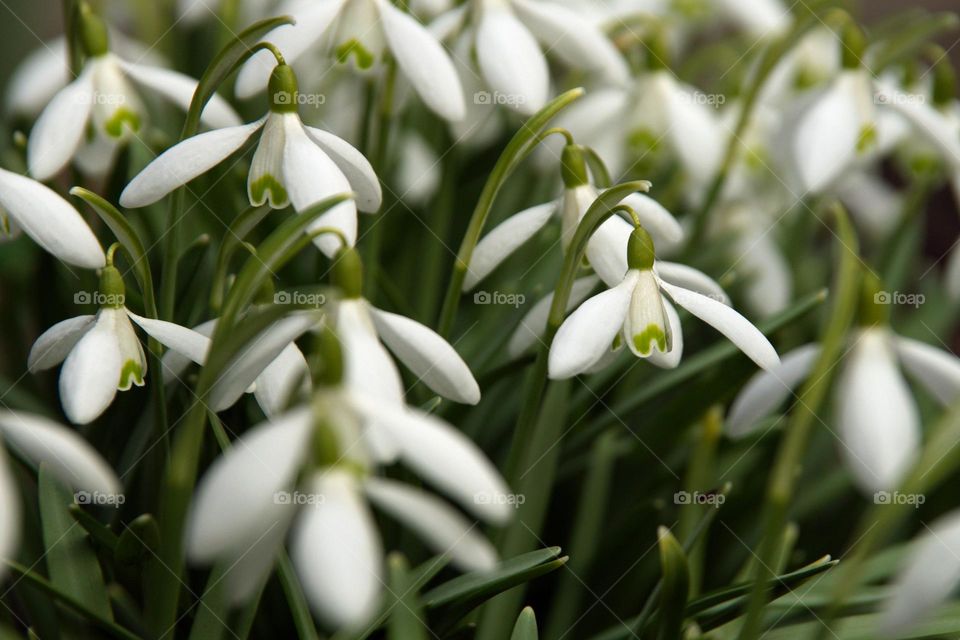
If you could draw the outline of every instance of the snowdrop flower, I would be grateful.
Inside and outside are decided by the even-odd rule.
[[[96,137],[118,143],[124,142],[140,130],[145,116],[144,107],[131,81],[158,93],[184,109],[188,108],[198,83],[194,80],[175,71],[129,62],[110,52],[106,25],[91,12],[88,5],[81,4],[81,38],[88,57],[78,77],[54,96],[35,124],[28,142],[28,163],[31,175],[40,180],[47,180],[59,172],[77,153],[83,143],[88,123],[92,123]],[[215,95],[203,112],[202,121],[212,127],[232,126],[239,123],[239,118],[225,100]]]
[[[564,184],[563,197],[557,202],[550,202],[534,206],[509,217],[483,237],[475,247],[463,285],[463,291],[470,291],[510,255],[542,229],[552,219],[560,217],[562,246],[566,250],[580,221],[597,198],[599,193],[590,180],[582,147],[568,142],[561,155],[561,171]],[[612,286],[620,281],[625,270],[626,243],[633,227],[622,218],[613,217],[604,222],[588,243],[587,257],[595,271]],[[676,219],[660,204],[644,194],[634,192],[620,203],[629,206],[660,245],[671,247],[677,246],[683,238],[683,231]]]
[[[352,57],[360,70],[368,69],[380,60],[388,50],[396,60],[400,70],[429,108],[447,120],[458,120],[463,117],[465,108],[462,88],[452,63],[441,45],[416,19],[384,0],[333,0],[322,2],[307,0],[291,0],[279,7],[279,12],[294,17],[297,24],[280,26],[263,37],[274,43],[291,65],[311,48],[322,47],[344,64]],[[251,57],[238,74],[236,88],[237,95],[242,98],[250,97],[266,88],[273,66],[270,52],[262,51]]]
[[[769,369],[779,364],[779,358],[774,348],[758,329],[738,313],[723,303],[694,291],[667,283],[656,274],[654,243],[642,226],[637,226],[630,236],[627,254],[627,272],[620,283],[586,301],[566,319],[557,332],[550,349],[548,365],[550,378],[563,379],[590,371],[626,343],[633,354],[662,366],[677,366],[682,352],[682,332],[676,310],[661,294],[666,294],[674,302],[719,331],[762,368]]]
[[[289,528],[292,532],[291,557],[313,611],[338,627],[363,624],[377,611],[382,585],[383,548],[368,502],[413,530],[435,551],[448,554],[461,570],[487,570],[496,566],[496,554],[489,542],[457,511],[430,492],[377,476],[377,457],[368,440],[372,431],[396,444],[401,462],[415,470],[426,482],[459,503],[472,514],[494,524],[504,524],[512,513],[506,500],[507,488],[499,473],[471,441],[442,420],[403,405],[394,405],[361,395],[340,384],[342,376],[336,337],[325,329],[320,350],[323,357],[322,385],[310,403],[250,430],[212,465],[199,484],[187,526],[187,554],[193,562],[209,563],[221,560],[236,563],[226,577],[229,597],[235,604],[250,597],[264,578]]]
[[[718,0],[716,8],[722,17],[756,37],[774,37],[786,31],[792,22],[791,9],[785,6],[781,0]]]
[[[118,390],[128,390],[132,385],[143,386],[147,363],[142,347],[135,333],[131,320],[151,336],[168,347],[197,359],[202,348],[201,336],[185,328],[168,322],[140,317],[127,309],[124,304],[125,290],[120,272],[112,263],[112,251],[101,273],[99,291],[87,295],[88,299],[101,305],[97,314],[80,316],[59,322],[42,334],[34,344],[29,355],[28,368],[33,373],[63,364],[59,381],[59,393],[64,411],[70,421],[77,424],[86,424],[97,418],[112,402]]]
[[[377,177],[366,158],[347,142],[325,131],[304,125],[297,113],[299,95],[296,77],[290,65],[276,64],[270,80],[270,111],[266,117],[252,123],[212,131],[192,137],[172,147],[159,156],[128,184],[121,196],[120,204],[132,208],[147,206],[217,165],[244,145],[251,136],[259,132],[260,137],[248,176],[248,196],[252,207],[267,204],[278,210],[291,204],[297,212],[302,212],[323,199],[354,190],[357,199],[342,202],[320,216],[310,228],[333,227],[339,230],[352,246],[357,236],[357,211],[376,212],[381,205],[381,188]],[[316,237],[314,243],[331,257],[339,248],[339,240],[330,233]]]
[[[114,496],[122,494],[122,486],[115,473],[99,453],[74,430],[41,416],[19,411],[0,410],[0,513],[0,559],[15,560],[20,536],[21,519],[20,506],[21,502],[5,449],[15,449],[23,459],[38,467],[42,464],[51,475],[69,489]]]
[[[217,15],[218,11],[222,10],[223,0],[177,0],[177,10],[181,21],[189,25],[194,25]],[[239,3],[242,16],[239,21],[242,24],[248,24],[267,16],[272,5],[277,3],[273,0],[244,0]]]
[[[900,368],[904,369],[942,405],[949,405],[960,393],[960,359],[950,353],[915,340],[899,336],[891,330],[884,316],[889,300],[873,278],[868,278],[861,314],[862,325],[852,336],[848,353],[842,365],[836,393],[837,421],[843,454],[857,486],[867,493],[895,488],[916,457],[921,436],[918,410]],[[772,413],[811,372],[820,352],[819,344],[807,344],[785,355],[780,366],[757,375],[745,386],[732,405],[726,424],[729,436],[740,437],[753,432],[760,426],[759,421]]]
[[[32,179],[0,168],[0,217],[3,221],[4,235],[11,236],[20,228],[45,250],[63,262],[83,268],[95,269],[105,265],[104,252],[97,239],[78,211],[52,189]]]

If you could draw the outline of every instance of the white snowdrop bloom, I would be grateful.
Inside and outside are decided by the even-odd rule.
[[[757,102],[778,110],[782,110],[799,101],[810,91],[822,87],[837,75],[841,67],[841,42],[835,31],[826,26],[814,28],[807,32],[791,50],[783,56],[770,73],[760,91]]]
[[[564,192],[560,200],[531,207],[509,217],[484,236],[474,249],[463,285],[463,291],[471,290],[507,258],[535,235],[552,219],[560,218],[562,246],[566,251],[579,223],[598,196],[598,192],[590,181],[581,148],[569,143],[561,154],[561,168],[564,184]],[[622,218],[614,216],[603,223],[588,243],[587,258],[598,275],[611,286],[620,282],[626,269],[626,245],[633,226]],[[683,230],[671,213],[653,199],[643,193],[634,193],[623,199],[622,204],[630,207],[658,244],[669,249],[678,246],[683,238]]]
[[[919,624],[929,619],[938,606],[945,603],[960,581],[960,511],[955,510],[937,519],[913,542],[892,585],[877,631],[878,636],[892,638],[905,636]]]
[[[46,470],[68,489],[113,496],[122,495],[122,486],[114,471],[98,452],[73,429],[41,416],[21,411],[0,410],[0,520],[0,559],[15,560],[20,538],[21,517],[20,508],[21,500],[8,461],[6,449],[13,449],[30,464],[38,467],[43,464]]]
[[[187,556],[194,562],[209,563],[224,559],[238,564],[226,577],[230,599],[238,604],[251,596],[265,577],[288,530],[292,530],[291,557],[313,611],[338,627],[363,624],[377,611],[382,585],[382,546],[368,502],[414,531],[435,551],[448,554],[461,570],[489,570],[498,561],[492,546],[463,515],[429,492],[377,476],[371,435],[394,442],[401,461],[438,490],[461,504],[468,512],[493,524],[504,524],[513,511],[506,499],[508,488],[495,468],[464,435],[440,419],[411,408],[364,396],[339,384],[341,371],[327,330],[323,351],[325,384],[309,404],[250,430],[213,464],[198,485],[187,526]]]
[[[30,178],[0,168],[0,217],[4,223],[2,235],[13,236],[19,228],[45,250],[63,262],[80,267],[93,269],[104,266],[105,258],[103,250],[94,234],[77,210],[52,189]]]
[[[309,228],[333,227],[339,230],[351,246],[357,240],[357,211],[376,212],[380,207],[382,196],[379,180],[365,157],[347,142],[328,132],[304,125],[297,114],[298,94],[296,76],[289,65],[278,64],[271,78],[271,106],[267,117],[252,123],[203,133],[183,141],[167,150],[153,161],[126,186],[119,200],[123,206],[133,208],[147,206],[217,165],[239,149],[255,134],[259,133],[260,137],[250,168],[247,184],[249,201],[254,207],[266,204],[278,209],[291,205],[300,213],[324,199],[353,190],[357,197],[338,204],[320,216]],[[316,245],[331,257],[339,248],[339,240],[331,234],[323,234],[313,240]]]
[[[352,56],[358,69],[368,69],[381,60],[387,50],[395,59],[400,70],[429,108],[448,121],[463,118],[465,105],[462,89],[452,62],[440,43],[414,18],[385,0],[291,0],[279,6],[279,13],[295,17],[296,25],[282,25],[265,35],[263,39],[276,44],[290,65],[311,49],[321,49],[345,64]],[[267,87],[273,65],[272,54],[263,50],[250,58],[237,76],[236,93],[241,98],[251,97]]]
[[[179,21],[189,25],[194,25],[216,17],[223,8],[224,0],[177,0],[177,10],[179,17]],[[249,24],[255,21],[268,16],[272,7],[278,3],[274,0],[244,0],[238,3],[241,15],[238,21],[241,24]],[[276,15],[282,15],[282,11]]]
[[[59,172],[78,152],[84,142],[89,123],[100,136],[122,143],[140,130],[146,114],[142,103],[133,84],[141,85],[187,110],[198,83],[192,78],[170,70],[129,62],[109,51],[106,27],[84,4],[81,34],[87,57],[79,76],[54,96],[42,113],[31,131],[28,146],[28,162],[30,173],[39,180],[47,180]],[[239,118],[226,101],[215,95],[207,105],[201,120],[210,127],[228,127],[240,123]]]
[[[756,37],[774,37],[783,33],[789,28],[792,22],[791,9],[780,0],[718,0],[715,8],[721,18],[741,28]]]
[[[842,363],[835,397],[837,425],[843,453],[857,486],[867,493],[895,488],[917,456],[921,435],[918,411],[909,388],[900,371],[901,367],[941,404],[947,406],[960,395],[960,359],[948,352],[915,340],[896,335],[886,324],[879,323],[863,327],[852,336],[849,350]],[[741,437],[756,431],[762,419],[773,413],[809,375],[820,353],[819,344],[809,344],[785,354],[780,367],[755,375],[735,399],[725,424],[730,437]]]
[[[402,149],[401,154],[404,160],[397,169],[396,181],[399,186],[399,192],[404,200],[418,206],[426,206],[437,191],[441,180],[440,161],[433,149],[416,133],[409,132],[404,134],[401,140]]]
[[[55,324],[36,340],[29,355],[28,368],[32,373],[63,364],[59,381],[59,394],[65,413],[72,423],[85,424],[97,418],[112,402],[118,390],[128,390],[132,385],[143,386],[147,363],[141,344],[135,333],[131,320],[163,345],[195,359],[200,359],[203,352],[202,336],[173,323],[141,317],[129,311],[124,305],[125,291],[121,274],[111,263],[102,270],[99,291],[89,294],[89,300],[101,305],[97,314],[74,317]]]
[[[647,358],[659,366],[673,367],[678,363],[682,352],[682,332],[676,311],[663,294],[698,318],[717,329],[762,368],[769,369],[779,364],[779,358],[774,348],[758,329],[742,316],[722,302],[691,290],[665,282],[655,271],[653,240],[642,227],[637,227],[630,235],[628,253],[628,270],[619,284],[587,300],[565,320],[559,329],[551,345],[548,364],[550,377],[556,379],[568,378],[591,370],[595,365],[625,343],[636,357]]]

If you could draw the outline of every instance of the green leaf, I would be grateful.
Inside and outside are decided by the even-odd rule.
[[[210,306],[214,313],[218,313],[222,305],[231,257],[246,237],[272,210],[268,205],[260,207],[250,207],[242,212],[232,221],[222,239],[218,253],[211,291]]]
[[[125,527],[118,540],[114,552],[114,556],[118,564],[129,566],[139,565],[145,560],[153,556],[159,546],[159,527],[151,514],[142,514]]]
[[[401,554],[391,553],[387,560],[389,571],[391,610],[387,633],[388,640],[426,640],[427,632],[424,622],[425,618],[422,603],[417,590],[410,588],[411,576],[406,559]]]
[[[38,476],[38,494],[45,552],[45,560],[52,585],[59,591],[71,597],[88,610],[107,620],[112,620],[113,616],[100,565],[84,529],[71,514],[69,506],[75,502],[72,492],[62,485],[47,469],[46,465],[41,464]]]
[[[510,640],[538,640],[538,629],[535,614],[532,608],[528,606],[523,609],[519,615],[510,638]]]
[[[666,527],[661,526],[658,530],[658,542],[661,571],[661,588],[658,613],[659,623],[659,639],[664,640],[678,640],[681,636],[690,583],[688,566],[686,556],[679,543]]]

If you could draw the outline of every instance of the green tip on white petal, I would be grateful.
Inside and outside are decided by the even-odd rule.
[[[667,336],[662,326],[651,323],[644,328],[641,332],[632,336],[632,341],[635,348],[642,356],[649,356],[654,348],[663,353],[667,351]]]

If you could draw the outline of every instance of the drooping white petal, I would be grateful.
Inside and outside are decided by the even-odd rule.
[[[642,225],[650,234],[658,251],[662,251],[676,247],[684,239],[684,231],[674,216],[656,200],[645,194],[637,192],[627,196],[621,203],[630,207],[635,211]]]
[[[255,398],[267,417],[272,417],[285,409],[299,388],[308,390],[310,385],[309,369],[305,357],[295,343],[289,343],[255,380]]]
[[[781,33],[791,25],[791,10],[780,0],[719,0],[718,7],[726,14],[727,18],[744,28],[756,37],[766,37],[775,36]]]
[[[556,2],[541,2],[537,0],[513,0],[511,4],[524,23],[550,53],[556,54],[565,64],[601,73],[606,80],[619,84],[625,83],[629,76],[627,64],[612,42],[582,15]]]
[[[264,119],[249,124],[210,131],[187,139],[165,151],[134,177],[121,194],[120,203],[123,207],[138,208],[154,203],[175,189],[186,184],[218,164],[242,147],[251,136],[264,125]]]
[[[80,145],[94,104],[94,65],[87,64],[76,80],[57,93],[41,114],[34,126],[29,137],[27,155],[30,174],[38,180],[45,181],[57,174],[69,161]]]
[[[362,498],[356,479],[344,471],[332,469],[316,472],[303,489],[323,498],[321,504],[303,509],[294,528],[291,547],[291,556],[307,598],[316,613],[336,627],[356,627],[369,620],[378,608],[382,583],[382,547],[372,516]]]
[[[722,303],[696,292],[661,281],[661,288],[668,293],[674,302],[723,334],[761,368],[769,369],[779,364],[779,356],[769,340],[750,322],[736,311]]]
[[[649,362],[659,367],[669,369],[676,368],[679,364],[683,354],[683,339],[682,328],[678,314],[674,306],[668,300],[664,299],[662,301],[667,319],[669,329],[670,341],[670,348],[665,354],[653,349],[648,357]]]
[[[877,632],[884,637],[903,637],[919,623],[927,619],[934,610],[949,597],[960,580],[960,512],[953,511],[936,520],[913,544],[902,564],[886,602],[885,609]]]
[[[242,552],[284,517],[284,511],[292,506],[292,501],[282,499],[277,493],[290,489],[309,450],[308,445],[314,419],[311,408],[305,407],[290,412],[271,422],[265,422],[250,429],[216,460],[200,480],[191,506],[186,529],[186,552],[191,561],[206,563]]]
[[[258,207],[268,203],[271,208],[281,209],[289,206],[289,197],[284,180],[283,163],[286,140],[286,131],[285,122],[289,119],[296,119],[295,114],[280,114],[270,113],[267,117],[248,172],[247,185],[248,198],[252,206]]]
[[[116,328],[117,310],[101,309],[93,326],[82,337],[67,357],[62,368],[59,380],[59,392],[64,411],[69,420],[76,424],[85,424],[97,418],[109,405],[116,394],[123,364]]]
[[[231,362],[212,385],[209,395],[209,405],[215,411],[221,411],[233,405],[264,371],[292,341],[316,325],[318,321],[316,315],[310,312],[299,312],[286,317],[274,323],[248,344]]]
[[[319,41],[344,4],[343,0],[321,0],[310,3],[286,3],[286,13],[295,19],[296,24],[280,26],[263,36],[263,40],[274,44],[282,53],[287,63],[291,64],[307,50]],[[277,64],[276,59],[269,51],[262,50],[251,56],[241,69],[237,77],[235,88],[237,97],[243,99],[248,98],[267,88],[270,75]]]
[[[895,358],[885,330],[873,328],[864,330],[849,354],[837,386],[838,423],[843,453],[856,483],[865,493],[891,489],[897,486],[917,455],[920,438],[920,424],[917,409],[906,382],[897,368]]]
[[[95,320],[95,315],[83,315],[58,322],[42,334],[32,346],[28,359],[28,369],[32,374],[55,366],[63,361]]]
[[[308,135],[330,158],[337,166],[347,179],[352,189],[356,193],[357,207],[364,212],[373,213],[380,209],[382,202],[382,191],[379,179],[366,157],[349,143],[331,133],[314,127],[303,126]]]
[[[15,558],[20,539],[21,521],[21,503],[16,481],[10,469],[7,455],[4,449],[0,446],[0,503],[3,507],[0,511],[0,558],[7,559]],[[4,570],[0,569],[0,575],[5,574]]]
[[[114,471],[98,452],[74,430],[42,416],[28,413],[0,410],[0,431],[5,442],[20,451],[27,460],[36,465],[45,464],[54,476],[69,488],[114,495],[122,493],[122,486]]]
[[[550,350],[548,364],[549,376],[554,379],[569,378],[589,368],[610,349],[616,336],[623,326],[634,288],[639,278],[639,272],[630,270],[620,284],[587,300],[564,321],[553,340]]]
[[[401,11],[385,0],[378,0],[376,4],[380,14],[384,34],[398,65],[426,105],[446,120],[457,121],[464,119],[466,109],[462,87],[450,57],[433,35],[410,15]]]
[[[525,115],[531,115],[543,107],[548,98],[549,78],[546,60],[537,43],[529,31],[516,17],[506,4],[491,3],[484,8],[476,34],[476,50],[478,62],[483,75],[492,91],[501,95],[495,97]]]
[[[670,327],[656,277],[651,270],[644,270],[639,272],[637,280],[623,324],[623,336],[633,354],[639,357],[648,357],[654,350],[664,353],[668,352],[671,342]]]
[[[149,335],[169,349],[189,358],[193,362],[202,365],[206,359],[210,344],[210,338],[198,332],[171,322],[141,317],[128,311],[129,317]]]
[[[601,224],[588,241],[586,252],[587,259],[591,267],[608,287],[615,287],[622,281],[628,269],[627,258],[627,248],[629,237],[633,230],[633,225],[618,215],[613,215]]]
[[[188,110],[199,82],[184,74],[163,68],[133,63],[117,58],[119,65],[134,81],[151,89],[163,96],[184,110]],[[235,127],[242,124],[241,119],[227,101],[218,94],[214,94],[205,106],[201,115],[201,122],[211,128]]]
[[[368,496],[375,505],[414,531],[437,553],[449,555],[453,563],[464,571],[484,571],[493,569],[497,562],[497,554],[490,542],[483,536],[477,527],[441,500],[427,492],[393,480],[371,477],[365,482],[365,489]]]
[[[502,476],[476,445],[462,433],[440,419],[416,409],[388,405],[353,391],[350,395],[353,406],[379,428],[389,433],[399,448],[401,458],[428,482],[479,517],[495,524],[503,524],[512,516],[513,508],[508,502],[508,488]]]
[[[545,226],[558,207],[555,201],[534,206],[512,215],[494,228],[481,239],[474,249],[462,288],[464,292],[471,290],[510,255]]]
[[[143,386],[145,376],[147,372],[147,363],[143,347],[133,328],[133,326],[125,309],[103,309],[100,314],[111,313],[115,314],[114,330],[121,357],[121,372],[117,390],[123,391],[128,390],[132,385]]]
[[[915,378],[944,406],[952,404],[960,395],[960,360],[952,353],[913,339],[896,336],[893,341],[904,369]]]
[[[179,17],[179,21],[186,25],[195,25],[212,15],[216,15],[216,13],[219,8],[220,0],[177,0],[177,12]]]
[[[275,564],[278,552],[282,548],[292,521],[299,512],[294,505],[285,505],[275,515],[271,514],[266,530],[262,532],[243,549],[239,549],[240,556],[228,558],[228,570],[223,579],[225,583],[228,601],[235,606],[246,603],[259,592],[268,578],[271,570]]]
[[[341,341],[344,361],[344,373],[346,386],[395,405],[402,404],[403,388],[398,371],[386,350],[380,342],[371,317],[368,304],[362,300],[343,300],[337,304],[336,323],[336,332]]]
[[[696,269],[680,263],[657,260],[654,269],[660,279],[673,285],[694,291],[729,306],[730,298],[719,284],[712,278],[706,274]]]
[[[180,379],[193,360],[188,356],[173,350],[168,350],[163,356],[161,360],[161,364],[163,371],[164,384],[167,384],[176,379]],[[212,319],[193,327],[193,331],[208,338],[212,335],[217,323],[217,319]]]
[[[878,83],[875,88],[877,100],[885,108],[893,109],[907,120],[915,133],[937,149],[955,170],[960,166],[960,141],[957,137],[955,127],[946,116],[927,103],[922,96],[913,96],[905,95],[895,87],[887,83]]]
[[[848,208],[855,221],[873,237],[878,239],[885,238],[899,222],[903,209],[904,197],[879,176],[865,171],[852,170],[841,176],[835,187],[838,195]]]
[[[104,253],[96,237],[77,210],[50,188],[27,177],[0,169],[0,206],[19,227],[45,250],[60,260],[79,267],[93,269],[102,267],[105,263]]]
[[[433,330],[409,318],[377,309],[370,306],[371,314],[381,340],[416,376],[436,393],[451,400],[472,405],[480,401],[480,389],[469,368],[453,347]]]
[[[753,432],[758,425],[759,421],[769,415],[789,397],[794,389],[807,377],[820,354],[820,344],[811,343],[804,345],[785,354],[779,365],[767,371],[762,371],[755,374],[734,400],[725,423],[725,430],[728,436],[735,438],[743,437]]]
[[[40,112],[52,99],[60,89],[68,84],[71,76],[67,62],[66,38],[61,36],[47,42],[26,55],[20,62],[10,77],[6,87],[5,98],[7,113],[32,116]]]
[[[737,244],[737,251],[740,256],[738,267],[743,267],[745,281],[744,293],[748,307],[762,317],[769,317],[785,309],[792,299],[793,279],[791,268],[781,250],[771,235],[767,233],[753,238],[745,238]]]
[[[115,158],[123,147],[123,143],[95,129],[92,136],[86,140],[77,151],[74,157],[74,163],[78,170],[86,176],[103,179],[114,165]]]
[[[552,292],[537,302],[521,320],[519,325],[512,335],[507,347],[508,354],[513,358],[518,357],[539,342],[545,331],[554,295]],[[567,303],[566,313],[569,313],[583,302],[599,282],[599,278],[591,275],[574,281]]]
[[[612,176],[617,176],[623,173],[625,162],[623,135],[617,131],[617,127],[610,127],[606,123],[624,121],[635,102],[629,92],[619,87],[606,87],[587,92],[585,96],[571,104],[559,114],[554,121],[555,125],[569,130],[577,142],[587,145],[594,149],[603,160]],[[542,168],[555,167],[563,145],[563,141],[547,139],[536,153],[537,164]]]

